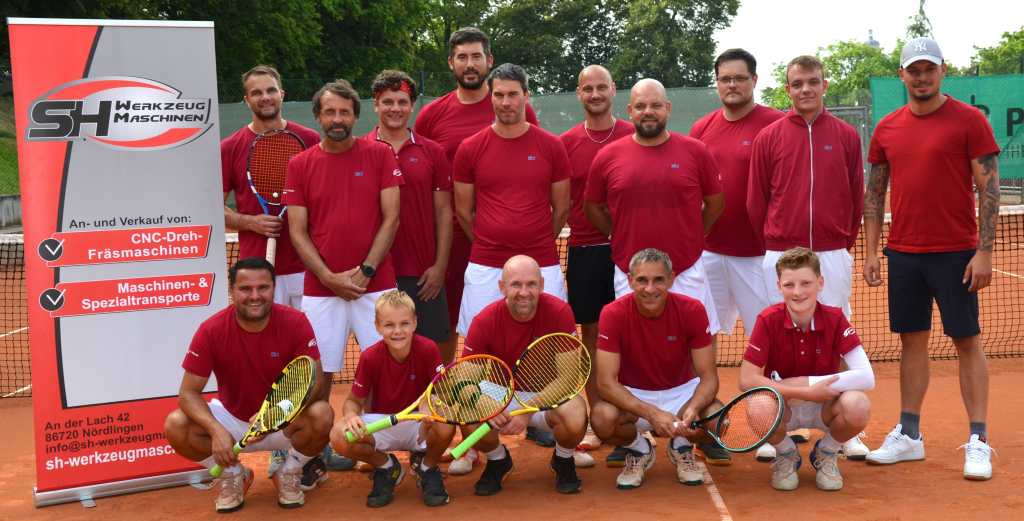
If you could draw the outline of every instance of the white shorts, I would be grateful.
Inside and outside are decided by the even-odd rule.
[[[816,429],[825,432],[830,431],[824,423],[822,419],[822,403],[806,401],[792,401],[786,403],[791,415],[789,420],[786,424],[786,431],[792,431],[805,428],[809,429]]]
[[[283,275],[277,275],[275,278],[275,289],[274,302],[292,307],[296,309],[301,309],[301,305],[303,294],[305,272]]]
[[[680,385],[672,388],[661,390],[644,390],[624,386],[632,395],[641,401],[676,415],[693,395],[700,380],[698,376]],[[641,433],[654,430],[652,426],[645,418],[639,418],[636,424],[637,431]]]
[[[501,277],[502,269],[482,265],[470,262],[467,267],[464,277],[464,288],[461,301],[457,330],[462,336],[466,336],[471,322],[485,307],[493,302],[502,298],[498,283]],[[541,274],[544,280],[544,292],[555,296],[564,301],[568,299],[563,274],[559,264],[549,266],[541,267]]]
[[[548,424],[546,420],[547,411],[540,411],[532,414],[528,426],[548,432],[553,432],[553,430]],[[491,382],[486,381],[481,383],[484,393],[493,397],[504,396],[507,391],[507,387]],[[509,413],[524,408],[519,401],[513,398],[503,412]],[[536,393],[521,391],[515,393],[521,397],[528,402]]]
[[[819,258],[821,271],[824,282],[824,286],[817,299],[824,304],[841,308],[848,319],[853,314],[849,302],[852,290],[852,280],[853,258],[845,248],[820,252],[815,252]],[[776,263],[783,252],[767,250],[762,265],[767,297],[771,304],[778,303],[784,301],[777,285],[778,278],[775,267]]]
[[[375,449],[382,452],[403,451],[413,451],[420,452],[426,450],[425,440],[421,440],[421,423],[417,421],[402,421],[392,427],[373,433],[374,445]],[[384,414],[378,414],[369,413],[360,415],[366,425],[390,415]]]
[[[677,274],[669,291],[685,295],[698,300],[703,304],[709,320],[710,332],[713,336],[721,330],[712,294],[705,276],[701,260],[697,260],[691,267],[681,273]],[[614,274],[614,285],[616,298],[632,293],[627,274],[615,265]]]
[[[218,399],[212,399],[208,404],[210,410],[215,419],[229,432],[236,442],[240,440],[250,428],[249,422],[235,417],[230,413]],[[249,444],[244,448],[243,452],[256,452],[276,450],[287,450],[292,448],[291,440],[286,437],[282,431],[277,431],[257,442]]]
[[[703,251],[701,258],[708,285],[711,292],[717,317],[722,331],[728,334],[733,331],[737,317],[741,317],[748,337],[752,330],[758,314],[769,305],[765,290],[764,275],[762,269],[763,257],[740,257],[724,255],[707,251]]]
[[[362,351],[381,340],[381,336],[377,331],[375,325],[375,302],[388,289],[373,293],[367,293],[352,301],[347,301],[339,297],[303,296],[302,301],[302,310],[307,316],[314,330],[321,357],[322,368],[326,372],[338,372],[343,368],[345,352],[349,335],[354,334]]]

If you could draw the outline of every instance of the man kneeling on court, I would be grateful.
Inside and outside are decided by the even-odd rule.
[[[576,333],[575,318],[569,305],[559,298],[544,292],[544,281],[539,264],[529,256],[515,255],[504,264],[499,282],[499,289],[504,298],[487,305],[472,321],[465,340],[464,355],[477,354],[488,354],[499,358],[512,368],[528,346],[536,339],[552,333]],[[556,476],[556,491],[567,494],[579,492],[582,483],[576,474],[574,451],[585,435],[588,423],[586,403],[578,395],[555,409],[513,416],[507,414],[519,408],[518,402],[514,400],[506,411],[490,420],[493,429],[476,444],[476,448],[486,455],[487,463],[475,487],[475,494],[485,496],[496,494],[501,490],[503,480],[513,466],[510,452],[499,441],[499,434],[514,435],[522,433],[528,426],[539,430],[553,433],[556,443],[550,465]],[[478,425],[463,427],[463,435],[468,436]]]
[[[241,465],[232,447],[248,431],[250,421],[257,413],[272,384],[291,360],[304,354],[317,360],[317,384],[310,396],[318,397],[323,378],[316,340],[310,323],[302,312],[273,302],[275,287],[273,266],[263,258],[247,258],[237,262],[229,271],[229,288],[233,303],[202,323],[193,338],[182,365],[185,370],[179,392],[179,407],[165,419],[165,433],[169,443],[180,455],[210,468],[216,464],[224,468],[216,508],[218,512],[232,512],[243,507],[245,493],[253,481],[253,471]],[[283,467],[272,477],[278,489],[278,502],[281,507],[294,508],[304,505],[304,490],[310,490],[328,477],[321,469],[310,468],[309,475],[302,475],[303,466],[326,446],[334,416],[329,403],[320,399],[311,403],[284,429],[249,443],[243,452],[288,450],[288,457]],[[218,381],[218,397],[207,403],[201,395],[212,371]]]
[[[414,302],[405,292],[394,290],[382,294],[375,304],[375,326],[383,339],[361,353],[353,386],[342,407],[342,417],[331,432],[331,445],[338,453],[355,460],[367,462],[375,467],[371,492],[367,498],[367,506],[382,507],[393,501],[395,487],[404,479],[405,471],[391,451],[411,451],[410,466],[418,477],[424,503],[429,506],[441,506],[449,501],[437,463],[441,455],[454,436],[455,426],[430,420],[401,422],[390,428],[371,434],[365,434],[366,425],[403,410],[421,396],[442,365],[440,352],[434,341],[416,334],[417,322]],[[352,444],[347,441],[346,432],[358,433],[363,436]],[[420,409],[426,410],[425,400]]]
[[[703,472],[696,464],[693,453],[693,442],[706,443],[710,441],[703,432],[689,428],[692,422],[721,408],[722,404],[715,398],[718,388],[717,368],[707,313],[699,300],[669,291],[674,277],[669,255],[652,247],[635,253],[630,261],[628,279],[632,291],[604,307],[599,318],[596,358],[598,389],[602,399],[591,411],[593,429],[603,442],[626,448],[625,465],[616,482],[619,489],[632,489],[642,485],[645,473],[654,464],[655,454],[650,443],[641,433],[652,430],[659,436],[672,438],[667,451],[670,461],[675,465],[678,480],[689,486],[703,483]]]
[[[742,362],[739,380],[742,390],[760,386],[774,387],[786,398],[787,406],[783,421],[769,441],[777,451],[772,466],[772,486],[779,490],[794,490],[799,484],[798,474],[801,458],[795,444],[785,432],[803,428],[819,429],[825,434],[815,445],[808,457],[816,470],[816,485],[821,490],[834,491],[843,488],[843,480],[837,465],[838,453],[843,443],[860,433],[869,422],[870,402],[864,391],[874,388],[874,377],[871,365],[858,336],[840,308],[821,304],[816,300],[824,284],[817,255],[807,248],[797,247],[784,252],[776,263],[777,283],[784,301],[768,307],[758,315]],[[846,370],[840,372],[840,361],[846,364]]]

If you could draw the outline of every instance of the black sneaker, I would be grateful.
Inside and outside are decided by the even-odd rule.
[[[372,474],[373,488],[367,498],[367,506],[372,507],[382,507],[392,502],[394,498],[394,490],[401,482],[405,474],[405,469],[400,464],[394,455],[388,453],[388,457],[392,465],[389,469],[376,468]]]
[[[424,471],[420,466],[418,462],[413,468],[418,478],[417,485],[421,490],[424,504],[431,507],[444,505],[449,502],[449,496],[446,491],[440,469],[436,465]]]
[[[309,460],[303,467],[300,483],[300,489],[303,491],[309,491],[317,487],[317,485],[327,480],[328,476],[326,466],[322,458],[318,455]]]
[[[625,448],[621,446],[615,446],[613,450],[608,455],[606,458],[606,466],[612,468],[624,467],[627,452]]]
[[[702,442],[697,445],[698,448],[703,455],[707,464],[717,466],[727,466],[731,465],[731,453],[720,446],[716,443],[706,442]]]
[[[556,442],[553,433],[532,427],[527,427],[526,434],[526,439],[534,441],[538,446],[550,448],[555,446]]]
[[[513,463],[510,454],[506,447],[506,456],[500,460],[487,460],[486,465],[481,476],[475,485],[475,495],[488,496],[498,493],[502,488],[502,482],[513,467]]]
[[[583,481],[577,477],[575,463],[573,457],[561,458],[553,453],[550,463],[551,469],[555,472],[556,478],[556,490],[560,493],[567,494],[571,494],[579,492]]]

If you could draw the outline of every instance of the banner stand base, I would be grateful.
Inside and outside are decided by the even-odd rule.
[[[33,496],[35,508],[70,502],[81,501],[84,507],[89,507],[89,503],[98,498],[192,484],[209,481],[212,479],[207,469],[196,470],[135,479],[90,485],[81,487],[39,492],[33,486]]]

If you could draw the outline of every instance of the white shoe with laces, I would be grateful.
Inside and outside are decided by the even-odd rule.
[[[650,469],[654,464],[655,460],[655,452],[654,447],[649,447],[649,453],[643,454],[626,448],[626,455],[623,469],[616,479],[616,486],[620,489],[631,489],[640,487],[643,483],[646,471]]]
[[[851,460],[860,461],[864,460],[871,450],[861,441],[861,437],[864,436],[864,433],[860,433],[849,440],[843,443],[840,451],[847,459]]]
[[[772,475],[771,484],[776,490],[785,491],[795,490],[799,484],[798,470],[801,465],[802,460],[798,450],[795,449],[789,452],[777,454],[772,464]]]
[[[992,474],[991,455],[994,449],[990,447],[986,441],[976,434],[972,434],[968,442],[958,448],[965,450],[965,461],[963,469],[963,474],[966,479],[971,480],[989,480]]]
[[[902,426],[898,423],[895,428],[888,433],[881,447],[870,452],[866,457],[867,462],[875,464],[892,464],[905,461],[925,460],[925,451],[922,437],[914,439],[902,433]]]
[[[588,452],[581,450],[575,450],[573,454],[574,463],[576,468],[587,468],[594,467],[596,463],[594,458]]]
[[[470,449],[461,457],[452,461],[449,465],[447,473],[450,475],[464,475],[470,473],[473,469],[474,465],[479,458],[478,452],[474,449]]]
[[[765,443],[759,447],[756,452],[756,460],[763,462],[771,462],[776,456],[776,449],[771,443]]]

